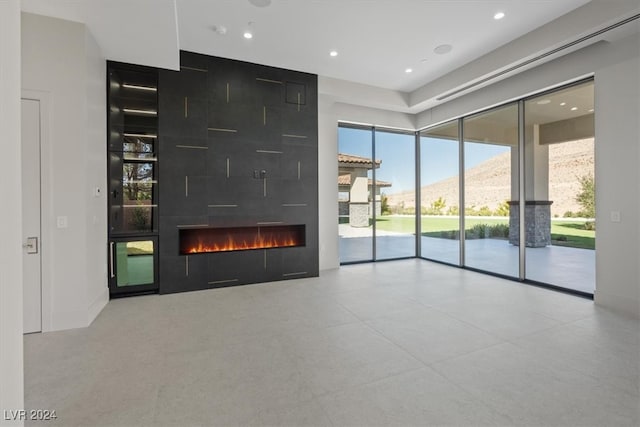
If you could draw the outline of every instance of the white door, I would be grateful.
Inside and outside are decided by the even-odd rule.
[[[40,170],[40,100],[22,99],[22,176],[23,262],[24,333],[40,332],[42,328],[42,318],[41,261],[40,239],[41,233],[41,183]]]

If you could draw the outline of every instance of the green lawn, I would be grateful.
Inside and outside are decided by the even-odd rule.
[[[583,222],[579,221],[571,222],[552,220],[552,228],[551,226],[552,240],[554,245],[589,249],[595,249],[595,231],[585,230]],[[377,218],[377,228],[381,230],[405,233],[414,233],[415,229],[415,225],[414,218],[409,216],[382,216]],[[458,220],[453,218],[426,217],[422,216],[422,233],[428,233],[458,229]],[[508,224],[508,218],[491,218],[491,219],[467,217],[465,224],[467,230],[478,224],[486,224],[490,225],[499,224]]]

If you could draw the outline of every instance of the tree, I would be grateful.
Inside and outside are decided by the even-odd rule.
[[[152,200],[153,163],[149,162],[142,162],[136,160],[142,160],[148,155],[153,155],[153,145],[145,142],[141,138],[133,137],[126,137],[124,142],[123,151],[133,157],[135,161],[125,161],[123,165],[123,189],[127,198],[131,201],[140,200]]]
[[[381,196],[381,213],[382,215],[386,215],[391,214],[391,211],[388,202],[388,198],[384,192]]]
[[[509,202],[505,200],[503,203],[502,203],[495,209],[494,214],[496,216],[509,216],[510,212],[510,207]]]
[[[442,215],[445,207],[446,207],[446,200],[442,197],[440,196],[439,198],[431,203],[429,210],[429,214],[436,215]]]
[[[591,174],[589,174],[578,178],[581,188],[575,199],[577,203],[578,202],[582,209],[581,214],[588,218],[595,218],[595,187],[594,176]]]

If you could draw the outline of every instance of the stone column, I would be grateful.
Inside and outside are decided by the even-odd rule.
[[[549,192],[549,159],[548,144],[542,144],[540,137],[540,127],[537,123],[525,129],[525,175],[525,192],[524,196],[525,204],[525,243],[528,248],[544,247],[551,244],[551,216],[550,207],[553,202],[548,200]],[[512,173],[512,201],[510,202],[509,237],[509,242],[514,245],[519,245],[519,222],[518,181],[517,174]],[[517,171],[518,160],[517,151],[512,149],[512,172]]]
[[[349,206],[349,224],[353,227],[369,227],[369,202],[367,169],[361,169],[351,173],[350,201]]]
[[[550,207],[553,201],[525,201],[525,243],[526,247],[535,248],[544,247],[551,244],[551,218]],[[519,223],[519,201],[512,201],[508,203],[510,207],[509,232],[509,243],[515,245],[519,245],[519,234],[520,230]]]

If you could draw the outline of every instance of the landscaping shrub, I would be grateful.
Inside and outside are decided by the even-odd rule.
[[[475,225],[465,231],[465,238],[470,239],[476,239],[483,238],[487,237],[487,224],[475,224]]]
[[[458,206],[450,206],[447,211],[447,215],[455,216],[459,215],[459,210]]]
[[[507,224],[495,224],[488,227],[490,237],[507,238],[509,237],[509,225]]]

